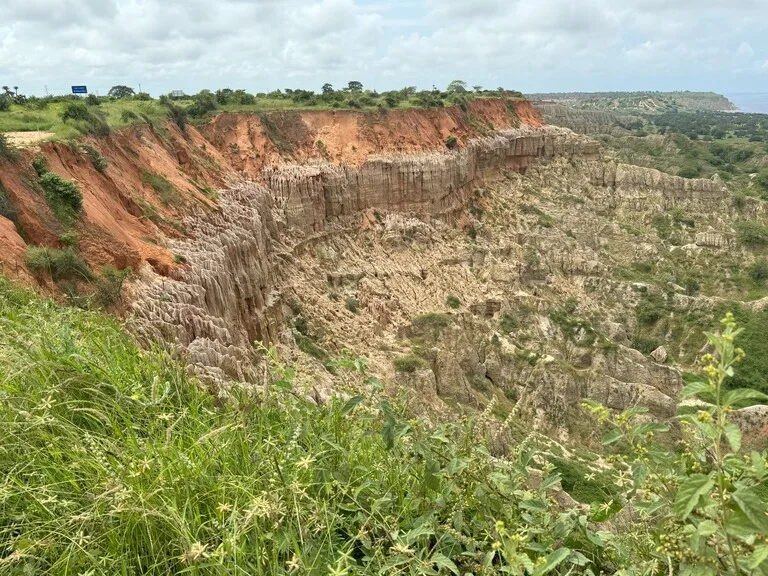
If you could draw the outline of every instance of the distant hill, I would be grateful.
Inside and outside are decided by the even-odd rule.
[[[660,112],[705,110],[710,111],[733,111],[738,110],[737,106],[724,96],[713,92],[692,92],[688,91],[670,92],[604,92],[586,93],[582,92],[564,93],[539,93],[526,95],[532,101],[547,101],[565,105],[579,109],[627,112]]]

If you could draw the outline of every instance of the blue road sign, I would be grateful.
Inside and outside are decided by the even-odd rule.
[[[72,86],[72,93],[75,94],[86,94],[88,93],[87,86]]]

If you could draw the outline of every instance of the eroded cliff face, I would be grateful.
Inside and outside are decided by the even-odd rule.
[[[648,287],[626,279],[623,271],[640,261],[685,258],[704,268],[736,247],[732,226],[735,217],[725,188],[718,181],[682,179],[647,169],[601,161],[599,144],[563,128],[540,127],[540,118],[526,102],[474,101],[466,113],[458,108],[373,114],[329,112],[222,115],[200,129],[137,127],[93,143],[110,162],[105,174],[97,173],[81,149],[51,143],[1,167],[0,182],[16,208],[16,228],[0,218],[0,236],[9,246],[0,256],[5,272],[25,277],[22,258],[26,243],[59,245],[61,228],[48,209],[29,164],[34,154],[45,154],[52,170],[79,183],[84,196],[84,215],[76,224],[83,256],[93,265],[131,266],[139,273],[127,290],[131,328],[145,339],[176,342],[191,370],[223,394],[232,380],[258,386],[268,372],[254,343],[276,344],[287,361],[296,365],[319,400],[334,386],[322,362],[346,354],[365,356],[389,387],[413,390],[417,407],[437,411],[485,408],[494,396],[503,411],[516,413],[543,428],[567,429],[578,420],[578,402],[589,397],[619,410],[635,404],[650,406],[660,416],[672,415],[681,383],[678,370],[668,367],[691,352],[688,344],[652,357],[634,349],[635,309]],[[678,243],[670,249],[652,231],[653,217],[680,209],[701,219],[696,229],[677,229]],[[154,189],[147,174],[162,175],[176,190],[172,199]],[[671,287],[681,306],[709,306]],[[756,219],[766,219],[762,203],[751,202],[742,209]],[[455,151],[445,148],[448,135],[459,139]],[[397,358],[410,359],[408,370],[397,368]]]
[[[326,162],[265,168],[260,183],[243,182],[222,193],[219,212],[189,223],[191,239],[170,243],[171,249],[191,265],[175,280],[157,277],[139,289],[133,309],[144,334],[171,337],[187,350],[198,374],[208,374],[222,384],[220,376],[251,381],[259,374],[252,362],[254,341],[266,343],[279,341],[289,300],[282,297],[297,277],[292,265],[301,255],[329,238],[359,226],[360,213],[409,213],[455,221],[461,218],[468,198],[483,180],[503,170],[523,171],[535,163],[556,157],[595,157],[599,151],[594,143],[561,129],[523,127],[469,142],[465,150],[409,156],[404,155],[378,156],[358,166],[335,166]]]

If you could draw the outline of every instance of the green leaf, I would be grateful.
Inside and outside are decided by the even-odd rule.
[[[439,553],[435,553],[431,558],[431,562],[435,564],[439,569],[448,569],[454,574],[458,576],[460,575],[459,569],[451,559]]]
[[[756,546],[749,560],[748,565],[749,570],[755,570],[768,559],[768,544],[760,544],[762,545]]]
[[[766,472],[766,468],[764,459],[760,453],[753,451],[751,454],[752,470],[757,477],[761,479],[765,476]]]
[[[752,389],[737,389],[728,392],[723,395],[723,406],[728,407],[745,402],[755,402],[768,400],[768,395],[765,394]]]
[[[541,485],[539,486],[539,490],[543,492],[556,485],[561,481],[561,476],[557,473],[550,475],[542,481]]]
[[[620,429],[616,428],[608,432],[602,439],[602,445],[609,445],[614,443],[618,441],[623,437],[623,433]]]
[[[649,433],[661,433],[669,431],[669,426],[663,424],[650,422],[648,423],[643,423],[637,424],[632,427],[632,433],[638,436],[644,436]]]
[[[404,539],[408,545],[415,543],[418,539],[424,536],[429,536],[434,535],[434,531],[431,526],[425,523],[411,530],[405,534]]]
[[[633,407],[635,408],[630,408],[622,412],[621,416],[627,419],[629,419],[637,415],[648,413],[649,409],[646,407]]]
[[[345,403],[344,407],[343,407],[341,412],[344,416],[352,412],[354,408],[364,401],[364,397],[359,395],[353,397]]]
[[[716,533],[719,528],[715,522],[711,520],[703,520],[697,527],[697,533],[701,536],[707,537]]]
[[[724,426],[724,432],[733,451],[738,453],[741,447],[742,436],[741,432],[739,428],[736,424],[728,422]]]
[[[681,399],[684,400],[689,398],[695,396],[699,395],[703,393],[714,393],[715,389],[709,382],[701,381],[697,381],[688,384],[685,386],[681,394]]]
[[[688,477],[680,487],[677,494],[674,506],[676,513],[684,520],[688,517],[703,495],[707,494],[711,490],[714,485],[714,478],[712,474],[709,475],[695,474]]]
[[[563,547],[553,552],[546,558],[546,560],[544,564],[534,570],[534,576],[541,576],[550,572],[556,568],[560,564],[570,555],[571,549]]]
[[[768,531],[768,517],[765,506],[762,502],[758,494],[751,489],[740,489],[731,494],[732,498],[738,507],[750,521],[759,529],[764,531]]]

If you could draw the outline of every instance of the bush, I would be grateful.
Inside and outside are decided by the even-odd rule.
[[[654,324],[662,318],[667,315],[668,312],[666,303],[662,297],[657,295],[645,295],[638,306],[636,311],[638,322],[644,325],[650,325]]]
[[[111,266],[107,266],[103,271],[101,276],[96,279],[96,289],[95,298],[98,304],[104,308],[108,308],[121,300],[121,294],[124,281],[129,277],[132,272],[130,268],[119,270]]]
[[[632,340],[630,346],[634,349],[639,351],[646,355],[650,355],[651,353],[662,345],[660,341],[654,338],[641,335],[635,335]]]
[[[408,355],[402,356],[393,360],[393,364],[396,371],[403,373],[414,373],[420,369],[428,366],[428,363],[422,358],[410,352]]]
[[[750,266],[749,270],[749,274],[753,281],[757,283],[762,284],[768,277],[768,262],[765,258],[761,258]]]
[[[768,227],[752,221],[745,221],[741,222],[737,222],[735,226],[739,240],[744,244],[748,246],[763,246],[768,245]]]
[[[501,319],[500,327],[501,331],[507,334],[514,332],[519,326],[518,321],[513,317],[507,314],[504,314]]]
[[[166,108],[169,117],[178,127],[182,133],[186,133],[186,129],[188,122],[188,115],[186,110],[180,106],[176,105],[170,98],[164,95],[160,97],[159,103]]]
[[[18,220],[18,213],[6,191],[0,183],[0,216],[1,216],[13,222],[18,229],[19,225]]]
[[[738,210],[743,210],[746,205],[746,196],[742,191],[738,191],[733,194],[732,201],[734,207]]]
[[[679,171],[677,175],[680,177],[690,179],[699,177],[701,173],[701,169],[698,166],[692,165],[682,167]]]
[[[218,108],[218,104],[215,95],[208,90],[204,90],[193,97],[193,104],[188,110],[189,115],[195,118],[202,118],[210,112],[214,111]]]
[[[48,161],[46,157],[42,155],[37,155],[32,161],[32,166],[39,178],[48,172]]]
[[[18,151],[10,142],[7,138],[5,134],[0,133],[0,159],[15,160],[18,156]]]
[[[5,112],[9,111],[12,103],[11,98],[4,94],[0,95],[0,112]]]
[[[82,100],[68,102],[61,113],[61,117],[64,122],[72,122],[77,129],[84,134],[91,134],[97,136],[105,136],[110,133],[110,129],[104,117],[102,112],[92,112]]]
[[[83,143],[82,147],[86,154],[89,158],[94,168],[100,173],[104,173],[108,165],[106,160],[96,149],[89,145]]]
[[[447,148],[450,150],[452,150],[456,148],[458,144],[458,140],[452,135],[447,138],[445,143]]]
[[[25,254],[25,265],[34,276],[40,280],[49,275],[53,281],[70,280],[90,281],[93,277],[93,272],[87,264],[77,252],[71,248],[60,249],[36,246],[29,246]]]
[[[55,213],[62,206],[72,211],[75,215],[79,214],[82,208],[82,195],[77,185],[73,182],[67,180],[52,172],[45,172],[40,179],[40,183],[45,191],[48,202]]]
[[[457,309],[461,307],[461,301],[456,297],[452,295],[449,295],[446,299],[446,303],[449,307],[453,309]]]
[[[345,308],[354,314],[358,314],[359,310],[359,303],[357,299],[350,297],[345,300]]]

